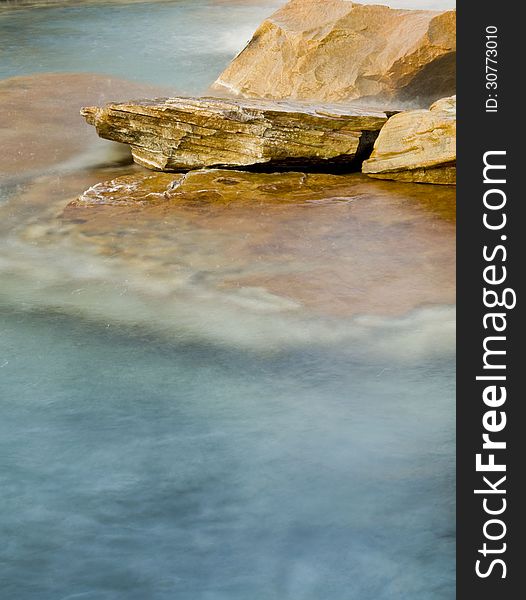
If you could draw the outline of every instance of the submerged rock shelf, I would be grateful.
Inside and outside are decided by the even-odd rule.
[[[227,204],[234,201],[237,205],[270,203],[299,203],[348,204],[362,196],[353,192],[348,178],[336,175],[324,174],[309,174],[297,172],[275,173],[256,173],[234,170],[207,169],[192,171],[186,174],[150,173],[141,173],[124,176],[92,186],[77,199],[68,204],[65,215],[70,209],[93,206],[149,206],[171,201],[186,205]]]
[[[256,173],[234,170],[198,170],[183,174],[140,171],[132,166],[132,171],[102,183],[95,183],[102,173],[93,176],[90,189],[63,210],[59,203],[60,218],[50,215],[54,223],[46,232],[32,232],[31,242],[40,241],[40,249],[68,241],[70,248],[97,254],[102,269],[117,269],[115,282],[124,280],[130,296],[134,285],[151,302],[164,305],[159,311],[169,320],[173,305],[190,300],[192,310],[201,300],[214,306],[240,306],[259,315],[268,311],[293,314],[300,318],[353,317],[360,315],[402,315],[421,306],[454,304],[454,189],[450,186],[426,186],[371,179],[359,173],[343,175],[290,173]],[[78,281],[73,289],[85,288],[87,284]],[[70,260],[74,250],[62,252]],[[60,234],[66,227],[68,232],[67,240]]]

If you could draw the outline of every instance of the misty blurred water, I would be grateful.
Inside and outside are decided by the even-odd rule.
[[[190,1],[177,0],[170,2],[157,2],[86,4],[58,7],[54,6],[3,13],[0,6],[0,79],[12,76],[40,72],[97,72],[174,88],[182,93],[195,94],[202,93],[219,74],[227,63],[250,39],[258,23],[285,2],[281,0],[238,1],[196,0]],[[455,3],[450,0],[395,0],[385,3],[394,7],[443,9],[455,7]],[[380,4],[375,0],[366,0],[361,3]]]
[[[453,362],[451,358],[422,359],[404,366],[385,360],[362,360],[347,344],[262,354],[198,344],[165,343],[140,330],[116,331],[51,314],[31,315],[1,312],[3,349],[1,442],[2,535],[0,587],[4,598],[31,599],[81,598],[106,599],[336,600],[453,599]]]
[[[257,24],[281,3],[276,0],[225,3],[212,0],[195,0],[191,2],[176,0],[171,2],[110,3],[44,7],[0,13],[0,78],[43,72],[96,72],[174,88],[181,93],[200,94],[221,71],[228,62],[249,40]]]

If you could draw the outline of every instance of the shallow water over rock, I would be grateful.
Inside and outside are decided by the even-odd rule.
[[[0,141],[3,151],[0,155],[0,183],[18,181],[41,175],[48,175],[52,172],[77,171],[81,169],[122,160],[130,152],[126,147],[100,141],[90,128],[79,117],[80,108],[89,99],[94,102],[102,102],[131,95],[143,95],[159,93],[159,89],[153,86],[126,81],[119,78],[87,73],[47,74],[21,76],[0,80],[0,108],[10,127],[3,127],[0,131]]]
[[[420,308],[454,304],[454,191],[420,186],[372,181],[363,175],[256,174],[231,171],[202,171],[183,176],[142,173],[134,166],[39,178],[21,188],[0,209],[4,225],[2,270],[6,278],[5,290],[18,285],[29,302],[78,310],[113,315],[129,302],[131,313],[140,304],[146,321],[162,320],[164,328],[189,325],[178,315],[194,312],[200,329],[208,318],[218,322],[242,309],[247,319],[261,324],[255,331],[266,330],[266,314],[276,313],[291,320],[300,331],[309,332],[309,324],[319,333],[324,317],[342,317],[403,315]],[[87,204],[85,194],[79,201],[72,198],[78,190],[118,172],[131,172],[109,183],[110,204],[101,204],[101,183],[91,188],[98,204]],[[140,190],[138,205],[131,200],[130,181],[156,181],[155,189],[175,188],[144,201],[144,191]],[[289,337],[285,334],[272,341],[272,326],[266,343],[281,343]],[[126,190],[120,194],[129,201],[115,200],[119,183]],[[227,326],[223,335],[236,337],[235,330]],[[333,324],[327,327],[328,340],[333,338]],[[261,337],[254,335],[254,346],[261,344]],[[249,330],[239,338],[249,342]],[[106,289],[107,299],[105,303],[100,289]],[[184,178],[184,184],[172,185]]]
[[[453,595],[454,554],[453,509],[453,207],[451,193],[429,194],[429,187],[372,181],[364,176],[311,176],[321,186],[294,196],[299,176],[256,174],[219,174],[223,184],[246,177],[246,195],[233,199],[204,198],[201,189],[147,206],[66,206],[80,191],[110,178],[146,176],[137,167],[103,168],[40,177],[13,190],[0,209],[2,244],[0,315],[2,322],[1,437],[4,547],[0,554],[5,592],[22,600],[80,597],[134,600],[284,598],[339,600],[348,593],[363,600],[419,599],[438,600]],[[249,191],[254,179],[266,190],[255,199]]]

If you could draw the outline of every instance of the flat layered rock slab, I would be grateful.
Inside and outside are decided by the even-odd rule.
[[[85,107],[81,112],[88,122],[95,126],[100,137],[130,145],[136,163],[151,169],[163,171],[182,171],[210,167],[245,167],[263,165],[302,167],[332,163],[347,163],[364,158],[370,151],[378,132],[389,118],[384,112],[347,106],[331,105],[312,105],[300,102],[279,102],[260,100],[229,100],[214,98],[183,98],[179,97],[110,104],[103,107]]]
[[[456,96],[439,100],[432,105],[429,110],[419,110],[400,113],[392,117],[381,131],[375,143],[371,157],[363,163],[363,172],[372,177],[383,179],[392,179],[407,182],[445,184],[456,184]]]

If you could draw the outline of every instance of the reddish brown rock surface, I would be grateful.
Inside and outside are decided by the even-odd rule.
[[[273,302],[291,303],[291,309],[319,314],[348,316],[362,314],[399,315],[420,306],[454,303],[455,226],[455,189],[438,185],[431,197],[426,186],[372,180],[360,174],[340,175],[289,173],[251,173],[228,170],[191,171],[188,175],[142,172],[95,185],[68,206],[63,215],[66,222],[73,223],[69,234],[80,242],[114,261],[120,257],[133,266],[136,278],[142,273],[148,286],[164,286],[176,289],[179,278],[203,277],[208,289],[242,298],[270,294]],[[47,235],[48,243],[55,243],[53,236]]]

